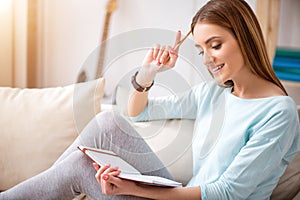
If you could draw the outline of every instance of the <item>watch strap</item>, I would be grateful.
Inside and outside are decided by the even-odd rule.
[[[138,70],[132,77],[132,78],[131,82],[133,86],[135,89],[136,90],[139,92],[145,92],[149,91],[152,86],[153,86],[154,82],[154,81],[152,82],[150,86],[146,87],[143,87],[136,82],[136,77],[138,73]]]

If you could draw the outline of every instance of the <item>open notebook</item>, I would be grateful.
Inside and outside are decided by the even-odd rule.
[[[178,182],[168,179],[161,177],[155,176],[143,175],[137,170],[132,166],[122,159],[116,154],[110,151],[93,148],[82,146],[78,146],[78,150],[79,149],[86,155],[100,166],[104,166],[105,164],[109,164],[112,166],[118,166],[121,171],[120,175],[118,177],[123,179],[135,181],[140,183],[152,185],[156,186],[171,187],[182,187],[182,184]]]

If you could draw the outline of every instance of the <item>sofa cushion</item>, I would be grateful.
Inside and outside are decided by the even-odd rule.
[[[182,183],[185,186],[191,178],[193,173],[192,148],[193,131],[194,125],[194,120],[188,120],[184,119],[180,120],[174,119],[172,120],[163,120],[144,122],[137,122],[133,123],[133,125],[140,135],[144,138],[146,142],[161,160],[175,180]]]
[[[183,183],[183,185],[187,184],[190,179],[191,179],[193,171],[192,154],[192,143],[194,124],[194,120],[190,120],[184,119],[181,120],[177,119],[171,119],[167,120],[160,120],[145,122],[131,122],[133,126],[137,131],[145,140],[152,150],[160,159],[169,171],[170,173],[176,181]],[[117,110],[117,111],[126,115],[127,113],[127,104],[129,97],[130,93],[128,87],[129,86],[119,85],[116,90],[114,95],[115,99],[113,100],[117,104],[112,108]]]
[[[277,185],[272,194],[271,198],[272,200],[287,199],[293,199],[299,192],[300,194],[300,151],[291,162],[288,166],[284,173],[281,177]],[[300,107],[298,104],[298,114],[300,120]]]
[[[1,137],[0,144],[0,191],[5,190],[26,179],[33,176],[50,167],[63,151],[70,145],[90,119],[100,111],[101,99],[103,95],[104,85],[104,79],[99,79],[93,81],[61,87],[57,87],[40,89],[27,89],[0,87],[0,125],[1,129],[0,133]]]
[[[296,156],[288,166],[282,177],[280,179],[278,184],[274,190],[271,197],[272,200],[287,199],[293,199],[300,191],[300,154],[299,152]]]

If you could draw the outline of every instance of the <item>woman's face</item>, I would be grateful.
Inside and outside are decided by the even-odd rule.
[[[245,65],[243,57],[239,46],[237,41],[233,35],[226,29],[220,26],[212,24],[204,23],[197,23],[194,28],[194,33],[193,31],[196,46],[199,50],[199,55],[203,56],[203,62],[214,77],[214,78],[219,84],[224,83],[229,80],[234,80],[240,73],[242,69],[245,69],[244,65]]]

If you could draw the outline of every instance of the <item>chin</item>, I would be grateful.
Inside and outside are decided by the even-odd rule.
[[[226,79],[221,75],[220,74],[215,76],[214,75],[214,79],[217,85],[219,85],[221,87],[231,87],[232,84],[229,82],[232,82],[231,79]]]
[[[213,79],[214,77],[215,82],[218,84],[224,83],[224,79],[223,79],[222,75],[218,74],[214,74]]]

